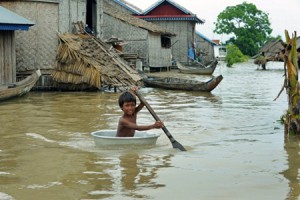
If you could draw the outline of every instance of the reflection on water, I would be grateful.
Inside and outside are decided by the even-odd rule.
[[[300,160],[299,153],[300,155],[299,137],[291,136],[286,136],[285,139],[285,149],[287,154],[288,168],[282,172],[283,175],[289,182],[290,191],[287,195],[286,199],[289,200],[297,200],[300,194],[300,185],[299,176],[300,164]]]
[[[159,169],[170,167],[170,155],[159,157],[161,156],[141,155],[130,151],[113,158],[109,157],[98,157],[94,158],[94,162],[86,165],[88,171],[84,172],[86,179],[85,181],[81,180],[81,184],[90,184],[94,185],[94,189],[88,193],[88,195],[84,198],[101,199],[111,197],[122,199],[128,197],[128,199],[144,199],[149,198],[141,192],[141,188],[151,188],[155,189],[160,187],[164,187],[164,185],[157,183],[155,179],[157,177],[157,173]]]
[[[146,196],[142,194],[137,194],[142,187],[153,188],[155,189],[160,187],[164,187],[164,185],[156,183],[154,179],[156,178],[158,170],[163,168],[170,167],[170,155],[161,157],[149,156],[145,155],[140,157],[138,154],[132,153],[128,153],[130,154],[125,154],[120,156],[121,178],[122,187],[129,197],[136,198],[146,198]]]
[[[209,200],[222,199],[226,200],[239,199],[247,200],[258,199],[270,200],[279,199],[299,199],[299,142],[290,138],[285,140],[283,128],[278,121],[288,105],[284,94],[274,102],[283,82],[283,70],[279,67],[264,71],[258,70],[251,62],[229,68],[219,65],[215,74],[221,73],[225,78],[212,93],[203,93],[184,91],[171,91],[145,87],[141,91],[171,133],[188,151],[181,152],[174,149],[161,129],[151,131],[162,134],[159,138],[156,146],[149,148],[139,148],[135,147],[106,149],[97,148],[90,133],[102,129],[115,129],[122,112],[118,106],[118,93],[86,93],[34,92],[25,97],[0,103],[0,199],[32,200],[101,199],[202,199]],[[144,108],[138,115],[138,123],[144,124],[153,123],[153,117]],[[203,80],[210,77],[193,75],[189,78]]]

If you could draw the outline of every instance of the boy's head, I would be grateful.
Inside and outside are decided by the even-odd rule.
[[[126,102],[126,103],[129,102],[134,102],[135,105],[136,103],[136,98],[131,92],[125,91],[127,92],[122,93],[119,98],[119,105],[121,109],[123,108],[123,104]]]

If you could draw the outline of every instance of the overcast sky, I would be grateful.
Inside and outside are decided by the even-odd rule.
[[[297,35],[300,36],[300,19],[299,15],[300,7],[300,0],[285,0],[281,1],[277,0],[206,0],[208,1],[200,0],[172,0],[180,5],[184,7],[193,13],[197,15],[198,18],[206,20],[204,24],[197,24],[195,29],[207,37],[211,39],[218,39],[224,42],[230,37],[223,35],[218,35],[213,33],[213,29],[215,28],[214,23],[217,19],[218,14],[224,10],[228,6],[234,6],[242,3],[245,1],[248,3],[252,3],[256,5],[257,9],[269,14],[269,18],[273,32],[270,34],[273,36],[281,35],[285,42],[284,29],[288,30],[291,36],[292,32],[297,31]],[[150,7],[150,6],[155,3],[159,0],[125,0],[132,4],[144,10]]]

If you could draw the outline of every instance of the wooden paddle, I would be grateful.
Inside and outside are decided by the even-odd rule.
[[[142,95],[139,91],[135,91],[136,95],[138,96],[140,100],[146,107],[151,114],[154,118],[157,121],[161,121],[154,111]],[[178,142],[177,142],[165,126],[162,128],[165,133],[171,142],[173,147],[173,148],[177,148],[181,150],[182,151],[186,151],[186,149]]]

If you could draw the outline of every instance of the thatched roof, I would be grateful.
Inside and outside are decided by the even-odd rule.
[[[148,22],[121,11],[114,8],[108,3],[105,0],[103,3],[104,7],[103,9],[104,13],[120,20],[131,25],[147,30],[154,33],[167,34],[165,35],[175,36],[176,34],[171,32],[164,28],[160,26],[150,22]]]
[[[259,51],[261,53],[258,55],[264,55],[266,57],[267,61],[270,60],[283,60],[283,58],[281,54],[279,53],[282,51],[283,47],[281,42],[283,41],[280,39],[276,39],[271,41],[270,41],[265,44],[265,45],[261,47]],[[297,48],[299,47],[300,49],[300,37],[298,37],[297,40]]]
[[[73,86],[79,86],[76,88],[82,88],[82,84],[88,87],[94,87],[99,89],[105,85],[120,87],[124,87],[141,84],[141,78],[138,73],[138,72],[129,67],[117,54],[113,52],[113,49],[108,49],[108,46],[100,40],[90,35],[82,34],[72,34],[66,33],[64,34],[58,34],[60,42],[57,53],[57,66],[52,75],[55,80],[60,83],[67,83],[71,85],[72,89],[77,89]]]
[[[276,54],[280,52],[282,48],[281,41],[280,39],[278,39],[270,41],[267,43],[262,47],[261,46],[260,52],[263,52],[269,54]]]

